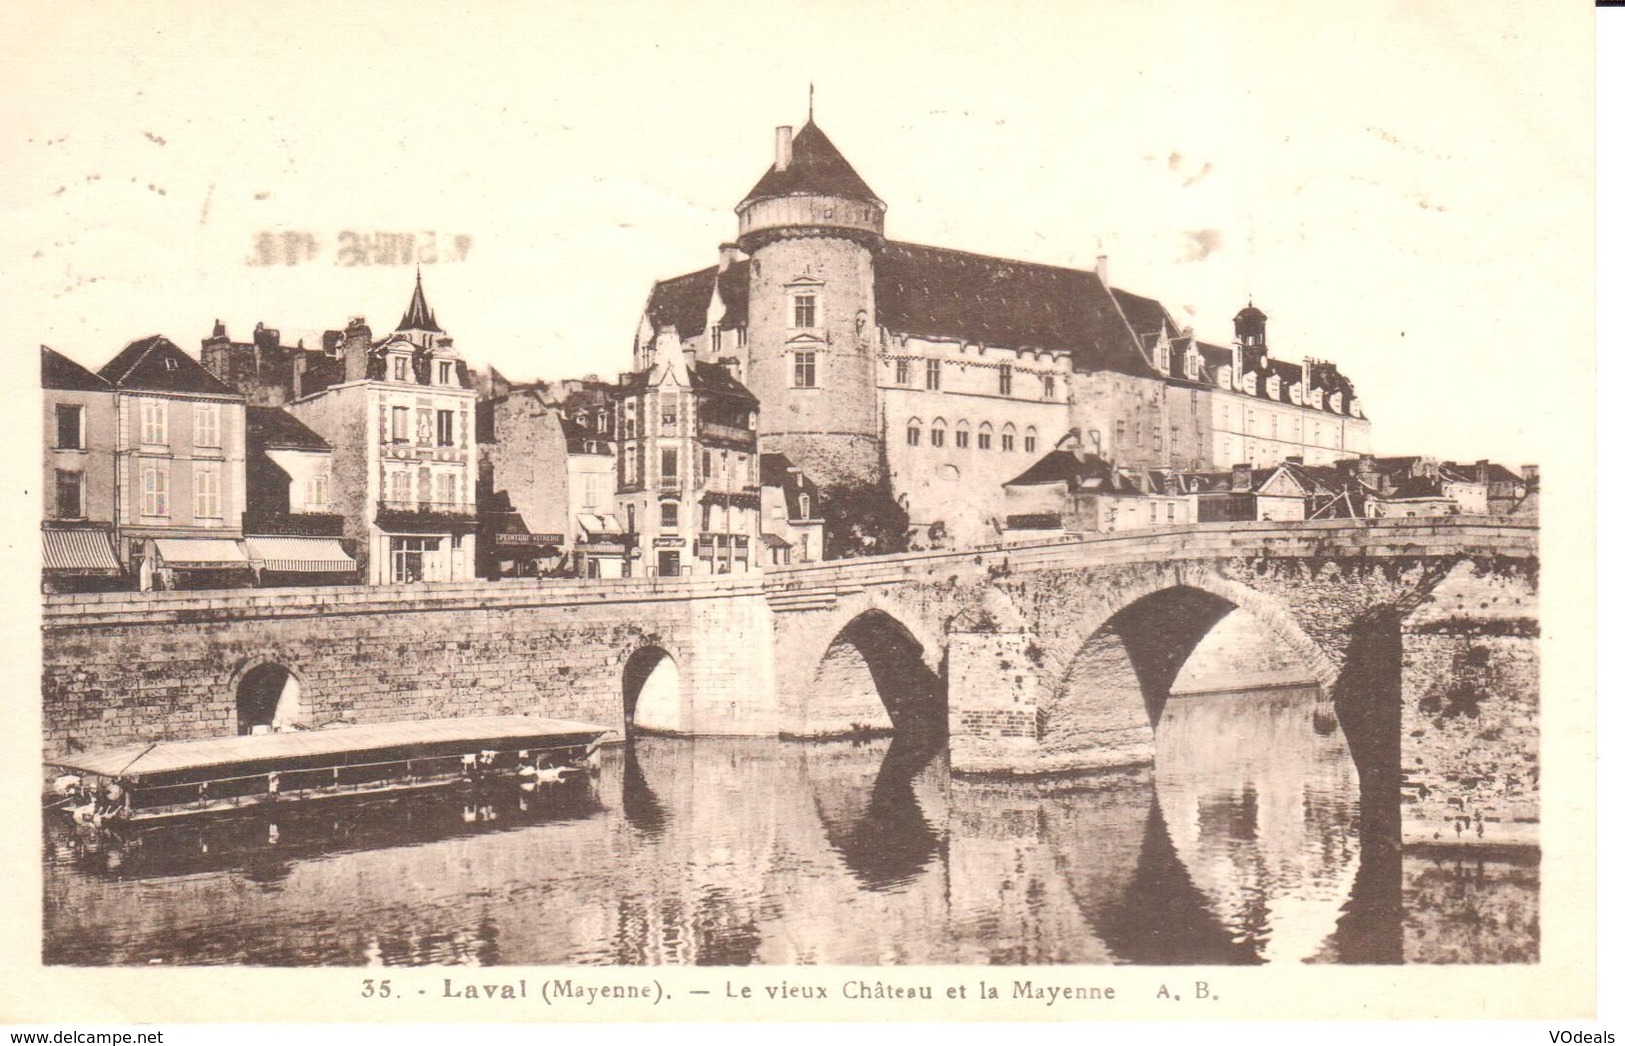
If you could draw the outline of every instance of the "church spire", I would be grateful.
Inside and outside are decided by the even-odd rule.
[[[397,327],[398,331],[425,331],[435,333],[444,333],[437,323],[433,312],[427,304],[423,289],[421,275],[421,266],[419,266],[413,295],[406,311]]]

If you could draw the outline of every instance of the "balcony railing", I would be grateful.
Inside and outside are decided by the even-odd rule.
[[[473,517],[476,511],[473,504],[455,500],[385,499],[378,502],[378,511],[383,512],[406,513],[430,513]]]

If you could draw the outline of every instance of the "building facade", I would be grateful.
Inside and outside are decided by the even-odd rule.
[[[799,133],[776,129],[773,164],[737,206],[737,239],[722,245],[717,265],[655,284],[644,308],[633,350],[637,367],[649,367],[661,333],[671,331],[698,361],[741,356],[741,378],[759,400],[762,452],[783,454],[836,501],[863,487],[883,487],[905,509],[917,544],[933,533],[956,545],[992,538],[1004,504],[1003,487],[1074,432],[1084,449],[1120,467],[1212,469],[1239,463],[1274,465],[1295,454],[1314,464],[1368,451],[1371,429],[1350,382],[1330,363],[1287,364],[1270,356],[1264,340],[1264,314],[1250,306],[1236,317],[1236,342],[1227,350],[1204,344],[1176,324],[1159,301],[1111,286],[1104,256],[1091,272],[894,241],[885,235],[886,206],[809,116]]]
[[[620,393],[618,486],[619,525],[625,536],[630,572],[635,575],[674,576],[747,572],[757,568],[760,539],[760,483],[757,447],[758,402],[736,376],[737,361],[701,362],[685,351],[676,329],[666,328],[655,338],[648,368],[622,376]]]
[[[260,586],[352,584],[358,580],[356,562],[342,542],[344,517],[332,511],[332,446],[281,407],[248,405],[245,412],[247,437],[247,509],[243,518],[244,547]]]
[[[629,553],[616,513],[616,388],[603,382],[562,382],[558,388],[542,385],[516,386],[480,404],[483,430],[481,449],[491,498],[482,551],[487,576],[533,576],[557,571],[579,577],[625,577]]]
[[[41,347],[43,477],[42,482],[42,583],[46,591],[82,591],[124,587],[123,568],[114,551],[116,432],[115,389],[103,378],[48,347]]]
[[[475,575],[477,453],[474,429],[475,395],[465,362],[429,309],[419,279],[408,307],[394,333],[376,341],[364,320],[357,318],[329,338],[337,348],[315,364],[299,367],[293,377],[298,394],[286,409],[333,446],[331,508],[344,518],[344,536],[354,543],[358,565],[368,584],[471,580]]]
[[[132,342],[98,372],[115,390],[115,535],[121,560],[140,588],[237,587],[251,582],[250,566],[239,544],[246,501],[244,397],[209,373],[194,359],[161,335]]]

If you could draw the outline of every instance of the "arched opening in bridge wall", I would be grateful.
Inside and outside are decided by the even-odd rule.
[[[688,724],[683,685],[677,663],[667,651],[657,645],[638,648],[629,658],[623,671],[623,706],[628,732],[634,728],[651,732],[676,733],[685,730]]]
[[[839,631],[820,659],[807,692],[805,718],[796,731],[807,737],[894,733],[914,737],[942,737],[946,731],[946,693],[940,674],[926,663],[924,647],[904,625],[882,610],[870,609],[858,614]]]
[[[236,713],[237,733],[241,735],[285,729],[301,718],[301,687],[297,678],[285,667],[276,663],[269,662],[256,665],[241,676],[236,687]]]
[[[1258,959],[1300,961],[1326,954],[1360,869],[1361,777],[1334,708],[1333,693],[1321,684],[1323,665],[1313,644],[1264,605],[1257,614],[1216,593],[1181,585],[1141,598],[1116,613],[1086,641],[1070,667],[1064,693],[1043,718],[1044,745],[1113,743],[1121,749],[1148,753],[1154,769],[1155,797],[1172,851],[1226,934]]]

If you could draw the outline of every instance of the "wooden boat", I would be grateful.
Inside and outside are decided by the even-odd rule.
[[[502,783],[533,789],[584,775],[596,766],[597,746],[608,730],[586,723],[519,716],[491,716],[412,721],[185,741],[161,741],[62,757],[48,764],[61,774],[56,804],[82,822],[151,822],[225,813],[273,804],[406,794],[451,788],[473,788]]]

